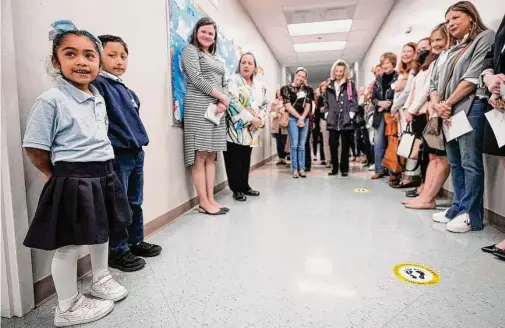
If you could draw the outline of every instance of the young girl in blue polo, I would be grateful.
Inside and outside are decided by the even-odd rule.
[[[45,250],[55,250],[51,270],[58,299],[54,322],[55,326],[60,327],[87,323],[98,320],[111,312],[115,302],[127,297],[127,290],[113,279],[108,270],[108,246],[109,232],[123,229],[131,223],[131,214],[127,198],[113,168],[114,153],[107,135],[108,122],[104,100],[91,84],[100,72],[100,55],[102,48],[100,41],[89,32],[77,29],[70,21],[58,21],[52,24],[53,28],[49,35],[53,43],[51,61],[59,76],[57,86],[43,93],[35,102],[29,116],[23,144],[27,156],[34,166],[44,174],[47,181],[42,191],[37,209],[24,243],[27,247]],[[93,281],[90,292],[93,298],[84,297],[77,289],[77,261],[81,245],[88,245],[93,269]]]

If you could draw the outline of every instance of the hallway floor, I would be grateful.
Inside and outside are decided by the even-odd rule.
[[[114,275],[129,291],[129,297],[118,304],[110,315],[99,322],[80,327],[144,327],[181,327],[249,328],[302,327],[371,327],[496,328],[505,327],[505,263],[488,254],[481,253],[480,248],[505,239],[505,234],[488,225],[484,231],[458,235],[446,231],[444,225],[433,223],[431,217],[432,211],[409,211],[401,206],[403,191],[393,190],[383,181],[370,181],[368,172],[363,172],[356,166],[348,178],[327,177],[327,169],[315,167],[307,179],[294,180],[287,169],[277,169],[273,161],[252,173],[251,185],[262,192],[261,196],[244,203],[233,202],[229,189],[219,193],[218,201],[232,209],[228,215],[219,217],[206,216],[193,211],[177,220],[148,240],[165,247],[160,257],[149,259],[146,268],[137,273],[123,273],[113,270]],[[392,269],[397,263],[417,263],[431,268],[439,274],[440,282],[434,286],[409,284],[395,277]],[[21,319],[2,320],[2,327],[52,327],[55,298]],[[370,188],[370,193],[353,193],[354,188]],[[79,283],[87,293],[89,278]]]

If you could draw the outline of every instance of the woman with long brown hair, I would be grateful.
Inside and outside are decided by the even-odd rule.
[[[483,132],[485,120],[486,101],[477,95],[477,88],[485,57],[494,42],[494,32],[488,29],[483,23],[479,13],[473,4],[468,1],[461,1],[448,8],[445,15],[449,34],[449,40],[451,47],[447,52],[446,62],[439,66],[438,77],[435,82],[432,94],[435,110],[445,122],[446,126],[450,126],[452,117],[456,115],[466,116],[473,130],[446,142],[446,149],[451,169],[451,173],[454,190],[454,196],[452,206],[444,212],[433,214],[434,221],[447,224],[448,231],[461,233],[483,229],[483,203],[484,187],[483,146]]]
[[[436,208],[435,200],[437,195],[445,182],[449,174],[449,165],[445,151],[429,148],[425,142],[424,146],[424,156],[429,156],[429,162],[424,179],[424,185],[406,193],[406,197],[414,197],[412,200],[403,202],[404,206],[412,209],[432,209]],[[433,103],[428,101],[430,86],[430,82],[439,65],[438,60],[442,53],[447,50],[449,39],[449,35],[445,23],[441,23],[432,31],[430,37],[431,41],[432,51],[424,64],[420,69],[421,72],[427,72],[427,82],[423,85],[421,93],[417,94],[418,104],[424,101],[423,106],[428,106],[428,117],[430,118],[438,116],[433,110]],[[406,121],[409,121],[409,116]]]

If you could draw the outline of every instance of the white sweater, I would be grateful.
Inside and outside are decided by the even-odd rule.
[[[419,72],[416,76],[412,84],[412,88],[408,98],[403,108],[413,115],[427,112],[429,96],[431,76],[434,68],[434,63],[432,63],[427,70]]]

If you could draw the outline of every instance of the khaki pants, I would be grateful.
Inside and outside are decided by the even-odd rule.
[[[331,157],[329,139],[330,139],[329,135],[329,131],[327,129],[327,124],[326,120],[321,119],[320,123],[320,127],[322,135],[323,141],[323,149],[326,161],[328,164],[331,163]]]

